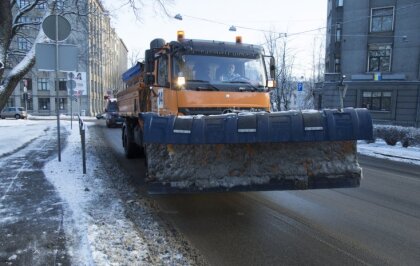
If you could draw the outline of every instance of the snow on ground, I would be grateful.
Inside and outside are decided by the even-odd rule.
[[[125,218],[123,204],[119,199],[108,202],[105,210],[98,199],[102,195],[116,199],[104,185],[100,179],[94,177],[101,174],[99,164],[96,158],[88,157],[86,176],[82,172],[79,128],[75,126],[67,140],[67,148],[63,150],[61,163],[54,159],[45,166],[44,171],[48,179],[55,187],[68,206],[65,228],[68,237],[74,248],[71,252],[75,265],[110,265],[139,262],[144,261],[148,253],[147,246],[130,221]],[[101,219],[97,219],[99,215],[95,211],[95,204],[98,210],[102,209],[105,213],[99,214]],[[89,131],[86,131],[86,140],[89,136]]]
[[[362,154],[374,157],[407,163],[415,164],[420,165],[420,147],[410,147],[406,148],[402,147],[400,143],[394,146],[387,145],[384,140],[378,140],[374,143],[367,144],[365,141],[359,141],[357,146],[359,154]]]
[[[54,121],[43,121],[41,124],[39,121],[25,120],[16,120],[2,119],[0,122],[0,156],[11,153],[24,146],[41,135],[45,134],[45,130],[50,126],[54,126]]]

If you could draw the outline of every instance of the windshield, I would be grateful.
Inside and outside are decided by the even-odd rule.
[[[241,58],[217,56],[193,55],[183,55],[174,58],[174,75],[176,80],[180,76],[185,77],[186,82],[204,82],[214,84],[222,84],[237,83],[248,84],[254,87],[266,87],[266,76],[263,61],[261,57],[255,58]]]

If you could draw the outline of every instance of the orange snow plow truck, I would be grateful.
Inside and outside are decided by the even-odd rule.
[[[150,193],[222,191],[286,190],[302,189],[358,187],[363,175],[358,163],[356,140],[372,140],[372,120],[367,109],[345,108],[341,110],[321,110],[270,112],[270,91],[275,85],[273,80],[275,73],[274,58],[264,55],[262,47],[243,43],[238,37],[236,42],[226,42],[185,39],[182,33],[178,33],[178,40],[167,43],[161,39],[155,39],[150,44],[150,49],[146,50],[144,63],[139,63],[126,71],[122,76],[127,88],[118,92],[117,99],[120,115],[125,119],[122,131],[122,142],[127,158],[145,157],[147,168],[146,181]]]

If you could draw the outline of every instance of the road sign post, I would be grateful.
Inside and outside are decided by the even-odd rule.
[[[55,79],[56,99],[55,104],[56,102],[57,125],[58,161],[61,162],[61,145],[60,134],[59,101],[59,80],[58,76],[59,66],[59,46],[58,42],[65,40],[69,36],[71,29],[70,23],[63,17],[59,15],[50,15],[43,20],[42,24],[42,28],[47,37],[54,41],[55,41],[55,54],[56,58],[55,65]]]

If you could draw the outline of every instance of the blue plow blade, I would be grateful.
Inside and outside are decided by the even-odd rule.
[[[373,128],[371,116],[368,110],[364,108],[345,108],[341,111],[334,109],[327,109],[320,111],[288,111],[268,113],[262,112],[233,113],[220,115],[200,116],[160,116],[155,113],[141,113],[140,118],[144,123],[143,140],[145,144],[224,144],[249,143],[307,142],[330,141],[373,140]]]

